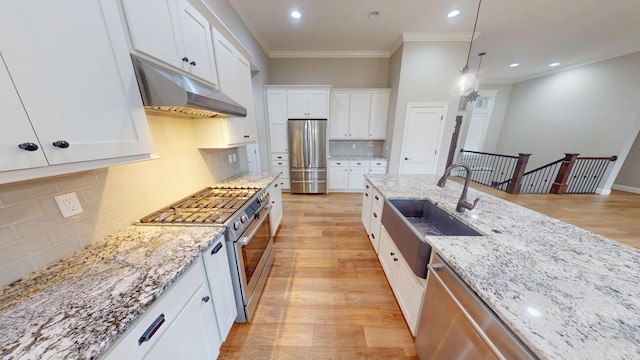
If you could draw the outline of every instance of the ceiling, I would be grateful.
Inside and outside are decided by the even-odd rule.
[[[397,49],[402,40],[445,40],[470,41],[479,0],[272,0],[266,1],[244,0],[229,0],[269,57],[387,57]],[[469,63],[472,72],[477,70],[480,51],[485,53],[479,75],[481,82],[512,83],[553,72],[626,54],[640,51],[640,0],[484,0],[481,5],[476,34]],[[452,8],[461,10],[460,16],[450,19],[445,16]],[[302,18],[294,21],[289,14],[294,8],[302,12]],[[373,10],[381,14],[375,20],[367,17]],[[552,62],[559,62],[560,66],[549,68]],[[460,68],[464,66],[466,59],[460,58]],[[515,62],[520,63],[518,67],[508,67]]]

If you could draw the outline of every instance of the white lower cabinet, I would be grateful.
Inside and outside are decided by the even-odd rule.
[[[362,221],[369,238],[376,253],[379,253],[381,233],[381,223],[382,211],[384,203],[384,197],[373,186],[366,178],[364,181],[364,186],[362,210]]]
[[[221,341],[225,341],[237,316],[237,307],[235,301],[233,286],[231,278],[229,262],[227,252],[232,250],[227,249],[227,245],[222,234],[213,244],[202,253],[207,278],[213,301],[213,305],[217,321],[217,325]]]
[[[282,196],[282,186],[279,177],[269,186],[268,191],[270,195],[271,206],[272,206],[270,214],[270,225],[271,235],[274,237],[281,223],[283,217]]]
[[[106,359],[118,360],[123,359],[176,359],[180,358],[203,359],[214,359],[218,356],[221,343],[221,338],[216,323],[216,316],[212,302],[211,295],[205,274],[202,259],[198,259],[184,275],[159,299],[134,323],[106,355]]]
[[[329,191],[362,191],[364,188],[364,175],[368,173],[369,165],[369,160],[331,160],[329,166]]]
[[[425,280],[416,276],[405,261],[389,234],[383,227],[381,227],[380,248],[378,256],[383,269],[411,332],[415,336],[423,298],[425,291]]]
[[[272,153],[271,169],[272,171],[280,174],[278,179],[280,186],[281,191],[290,189],[290,175],[289,166],[288,153]]]
[[[373,194],[373,188],[369,181],[365,179],[365,183],[363,193],[362,214],[361,216],[363,225],[367,234],[369,234],[370,224],[371,210]]]

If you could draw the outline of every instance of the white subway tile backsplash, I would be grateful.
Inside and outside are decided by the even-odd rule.
[[[36,270],[31,261],[27,258],[22,258],[11,263],[5,264],[0,265],[0,284],[8,284]]]
[[[0,248],[4,247],[12,243],[17,242],[18,238],[14,233],[12,229],[12,225],[6,224],[8,225],[0,225]],[[0,262],[1,265],[3,263],[1,262]]]
[[[69,254],[131,224],[134,220],[214,183],[223,180],[240,172],[239,162],[227,164],[228,154],[237,154],[237,149],[198,150],[192,121],[188,119],[165,118],[153,115],[148,117],[156,151],[159,159],[73,174],[11,184],[0,185],[0,270],[0,286],[7,284],[34,270]],[[85,212],[69,218],[63,219],[52,197],[70,192],[76,192]]]
[[[46,248],[38,252],[29,255],[39,269],[70,254],[84,247],[77,236],[73,238]]]

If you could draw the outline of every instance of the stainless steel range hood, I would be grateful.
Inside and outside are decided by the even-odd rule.
[[[247,116],[247,110],[219,90],[199,81],[158,65],[134,55],[131,55],[142,98],[145,109],[167,112],[177,115],[196,117],[243,117]]]

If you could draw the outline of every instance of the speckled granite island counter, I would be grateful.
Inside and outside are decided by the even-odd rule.
[[[245,173],[234,176],[216,184],[215,187],[244,187],[261,188],[265,188],[269,186],[276,178],[280,174],[273,172],[261,172],[257,173]]]
[[[542,359],[640,359],[640,250],[621,244],[585,230],[470,188],[468,194],[468,200],[481,198],[476,208],[463,214],[454,213],[463,186],[450,180],[443,189],[435,186],[439,177],[434,175],[367,175],[369,180],[386,199],[428,199],[486,235],[481,237],[426,237],[427,241],[495,313]]]

